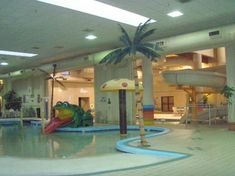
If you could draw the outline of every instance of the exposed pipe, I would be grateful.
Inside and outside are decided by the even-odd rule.
[[[198,50],[214,48],[225,46],[225,44],[231,42],[235,40],[235,24],[231,25],[211,29],[195,32],[176,36],[158,40],[157,41],[158,43],[164,45],[162,46],[163,50],[163,54],[178,53],[188,52]],[[213,36],[213,32],[218,32],[214,34]]]
[[[154,41],[152,42],[157,42],[163,49],[162,55],[173,53],[180,53],[198,50],[212,48],[222,47],[227,43],[231,42],[235,40],[235,24],[229,25],[215,28],[196,32],[175,36]],[[58,71],[63,71],[67,70],[93,66],[99,63],[99,61],[110,51],[105,51],[82,57],[78,57],[66,60],[56,61],[58,62],[52,63],[58,65]],[[45,64],[39,67],[39,68],[44,70],[48,72],[52,72],[52,64]],[[6,74],[0,75],[0,78],[8,78],[12,74]]]

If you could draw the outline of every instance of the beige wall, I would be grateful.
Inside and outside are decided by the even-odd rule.
[[[12,88],[17,94],[19,96],[23,98],[24,97],[23,107],[24,106],[40,106],[40,100],[44,95],[45,97],[45,81],[43,76],[32,76],[30,77],[16,80],[12,81]]]
[[[164,96],[173,96],[174,98],[174,106],[180,107],[186,105],[186,95],[187,95],[185,91],[181,90],[176,88],[176,86],[172,86],[166,83],[161,75],[158,70],[155,69],[153,73],[154,75],[154,95],[155,109],[160,110],[161,110],[161,97]]]
[[[213,104],[211,105],[219,106],[225,104],[227,104],[227,101],[224,97],[224,96],[218,93],[216,94],[212,94],[208,96],[208,104]]]
[[[33,117],[31,116],[36,116],[36,108],[41,108],[41,114],[44,113],[42,102],[42,98],[45,97],[46,93],[45,88],[45,80],[44,76],[40,75],[36,76],[32,75],[24,78],[13,80],[11,82],[11,90],[12,89],[16,92],[18,97],[22,97],[22,106],[24,114],[24,116],[28,116]],[[6,91],[9,91],[10,89],[9,90]]]
[[[96,113],[96,118],[97,122],[101,122],[114,123],[118,124],[119,120],[119,99],[118,92],[104,92],[100,91],[100,86],[105,82],[112,79],[125,78],[131,78],[131,74],[132,68],[131,64],[129,63],[124,62],[115,66],[109,65],[110,66],[105,66],[99,65],[95,66],[95,95],[96,103],[95,101]],[[129,92],[127,92],[126,96],[127,118],[128,123],[131,124],[135,123],[134,108],[133,102],[134,98],[134,94]],[[108,103],[108,100],[110,100],[111,104]]]
[[[55,84],[54,95],[54,105],[59,101],[66,101],[72,104],[74,104],[78,105],[78,98],[81,97],[89,97],[90,101],[90,105],[94,105],[94,88],[93,83],[88,83],[90,84],[85,83],[69,82],[63,82],[65,88],[62,88],[59,84]],[[52,93],[49,93],[49,97],[51,94]],[[50,88],[49,90],[51,90]]]

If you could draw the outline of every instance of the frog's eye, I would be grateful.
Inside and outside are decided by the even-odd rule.
[[[55,104],[57,105],[61,105],[62,103],[63,102],[59,101]]]
[[[62,103],[64,104],[64,106],[68,107],[69,105],[69,103],[67,102]]]

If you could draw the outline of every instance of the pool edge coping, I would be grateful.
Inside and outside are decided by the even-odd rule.
[[[119,151],[127,153],[136,154],[152,155],[164,157],[178,158],[179,159],[181,158],[185,158],[189,156],[189,154],[177,152],[170,151],[166,151],[154,149],[133,146],[128,143],[133,142],[135,142],[140,140],[139,136],[135,137],[133,137],[117,141],[116,144],[115,148]],[[55,131],[64,132],[79,132],[84,133],[97,132],[114,131],[118,131],[120,126],[114,125],[110,126],[94,127],[88,127],[70,128],[72,127],[59,128]],[[145,130],[148,131],[155,131],[159,133],[155,133],[144,135],[147,137],[145,138],[150,138],[159,136],[164,135],[170,132],[170,129],[161,127],[149,126],[145,126]],[[129,130],[139,130],[139,127],[135,125],[131,125],[126,128]]]

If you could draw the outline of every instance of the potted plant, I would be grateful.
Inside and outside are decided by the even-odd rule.
[[[20,111],[22,103],[22,101],[21,97],[17,97],[16,92],[13,90],[9,91],[3,96],[3,98],[5,101],[5,109],[8,110],[13,109],[15,112],[16,110]]]
[[[225,85],[221,92],[222,96],[223,94],[224,96],[228,101],[229,104],[231,104],[230,98],[233,96],[235,89],[232,87],[227,86],[229,85]]]

